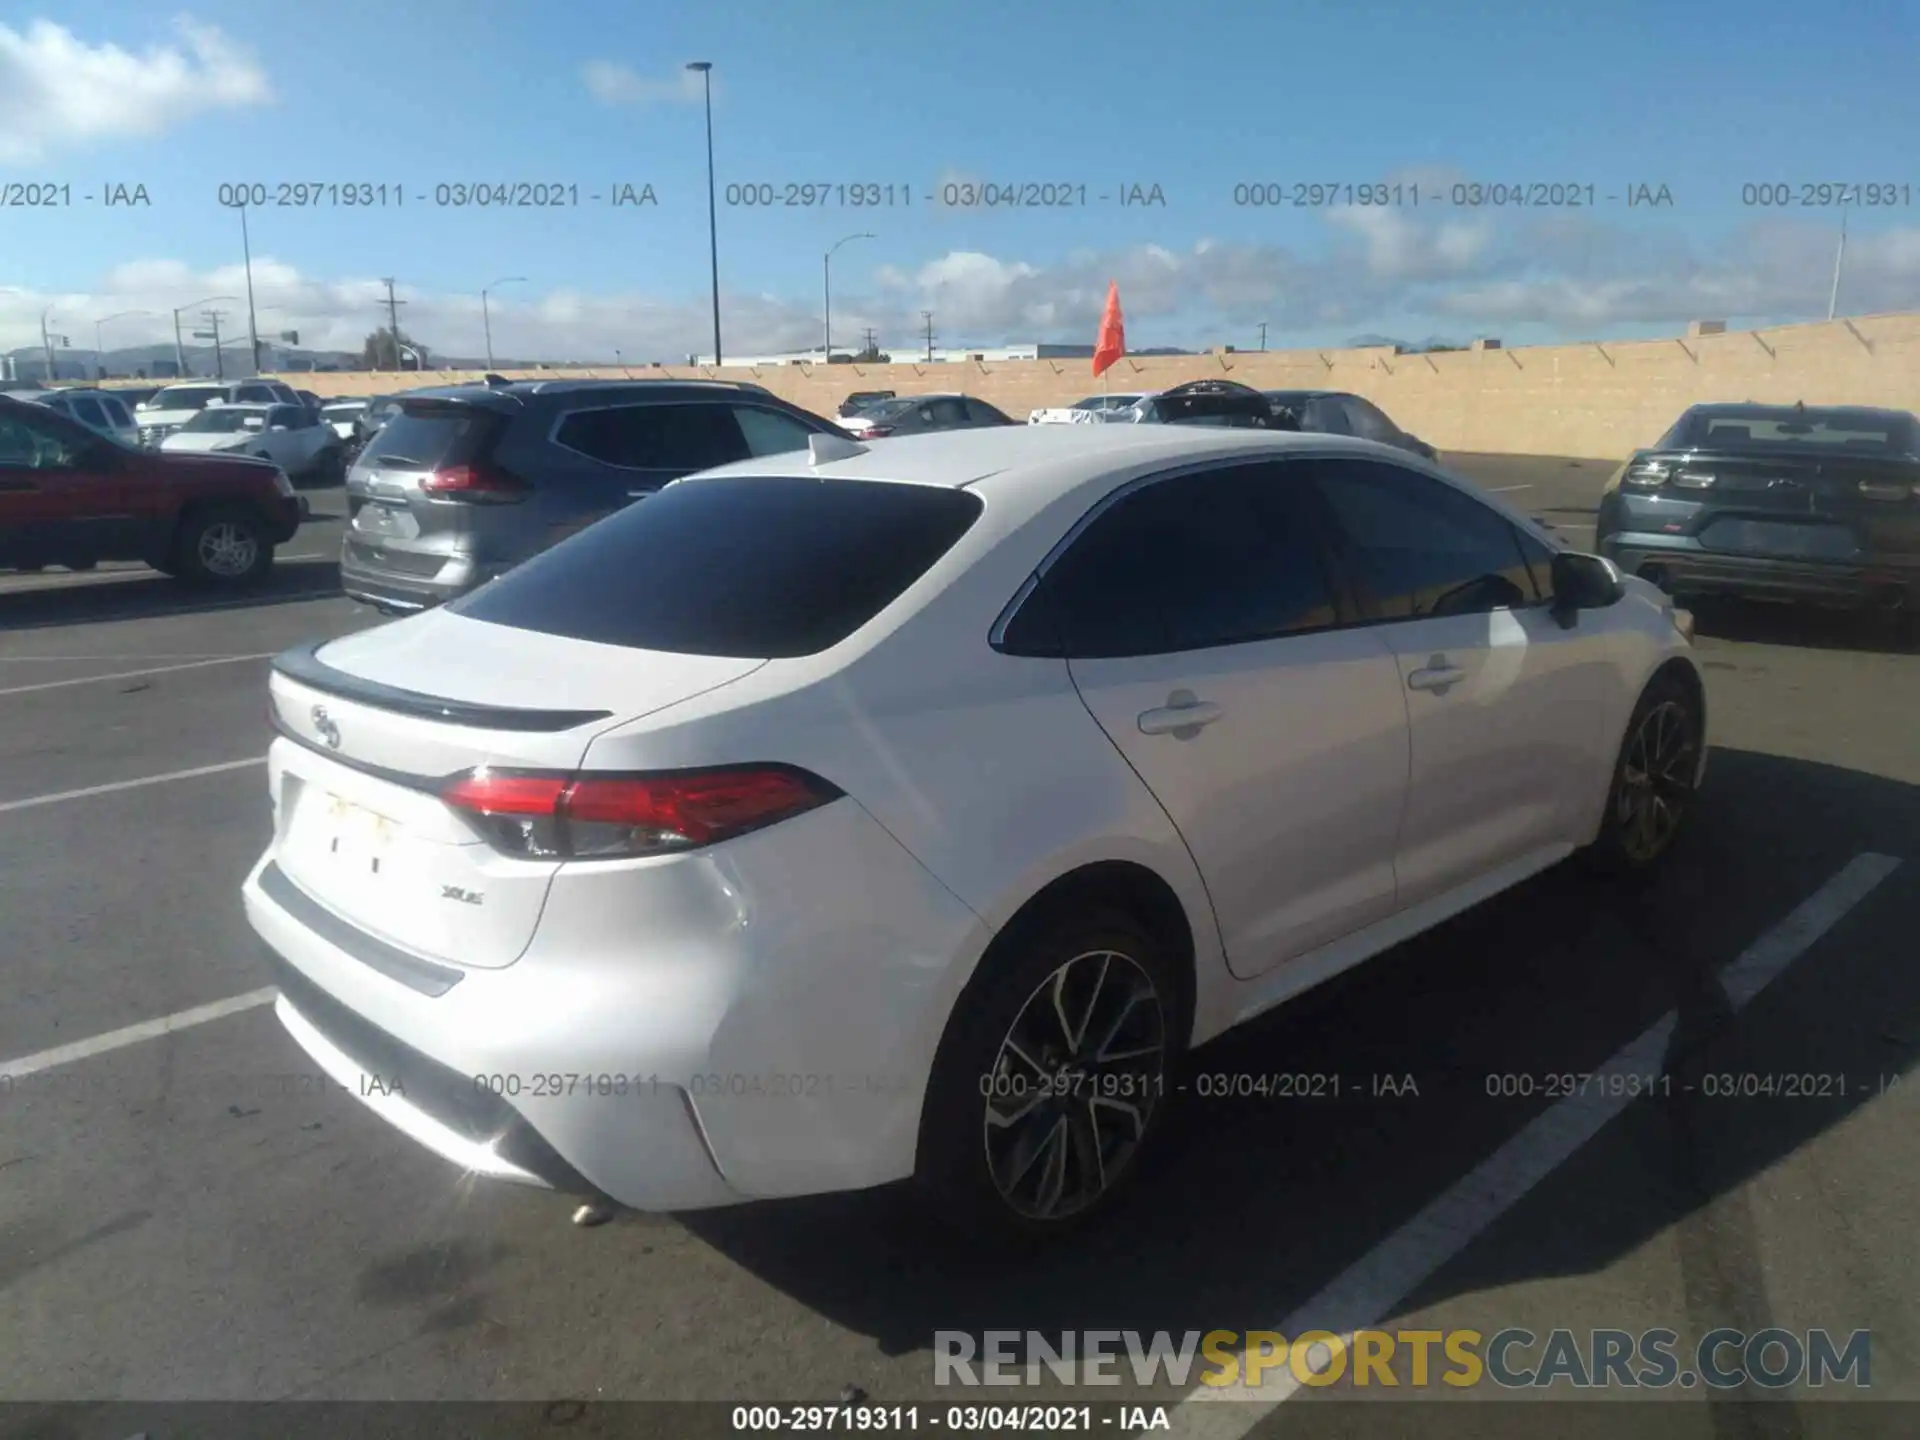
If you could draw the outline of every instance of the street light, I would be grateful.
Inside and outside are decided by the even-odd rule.
[[[256,376],[259,372],[259,344],[251,267],[250,242],[247,219],[247,206],[243,202],[239,207],[243,240],[243,251],[249,312],[250,372]]]
[[[833,255],[841,246],[854,240],[878,238],[873,233],[862,232],[844,237],[827,250],[823,258],[823,287],[825,330],[825,363],[830,366],[832,362],[831,341],[831,320],[830,316],[831,302],[830,265]]]
[[[722,364],[719,281],[717,263],[717,212],[715,192],[711,103],[711,62],[697,61],[687,63],[686,69],[702,75],[705,88],[705,103],[708,181],[709,185],[710,255],[714,342],[714,363],[717,368]]]
[[[187,378],[189,373],[184,353],[184,347],[180,327],[180,316],[183,311],[220,301],[237,301],[238,297],[230,295],[215,295],[173,309],[172,313],[176,338],[176,358],[177,378]]]
[[[482,289],[481,296],[483,307],[483,323],[486,335],[486,369],[491,372],[494,367],[494,356],[491,339],[490,318],[488,295],[491,289],[507,283],[527,283],[527,277],[502,277],[490,282],[488,287]]]
[[[95,364],[97,369],[104,370],[104,355],[102,339],[102,330],[104,325],[120,319],[153,315],[155,313],[140,309],[121,312],[94,321],[96,329]]]

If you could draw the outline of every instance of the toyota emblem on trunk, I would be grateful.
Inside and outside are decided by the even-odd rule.
[[[319,735],[331,749],[339,749],[341,742],[341,733],[337,723],[333,720],[324,706],[316,705],[311,708],[310,716],[313,726]]]

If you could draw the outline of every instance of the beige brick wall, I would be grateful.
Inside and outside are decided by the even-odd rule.
[[[1618,457],[1653,441],[1689,404],[1712,401],[1851,403],[1920,410],[1920,312],[1687,338],[1409,355],[1382,349],[1246,352],[1214,356],[1123,358],[1107,375],[1114,391],[1155,389],[1198,378],[1225,377],[1260,388],[1325,388],[1349,391],[1372,399],[1405,427],[1445,451]],[[811,410],[830,417],[845,394],[857,389],[958,390],[988,400],[1022,421],[1032,408],[1065,404],[1101,389],[1086,360],[1024,362],[760,367],[614,367],[513,373],[511,378],[736,378],[754,381]],[[322,395],[376,393],[397,387],[394,374],[295,374],[284,379]],[[407,385],[477,380],[477,372],[406,374]]]

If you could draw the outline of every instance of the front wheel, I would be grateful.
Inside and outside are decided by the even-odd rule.
[[[256,582],[269,571],[275,554],[257,517],[241,507],[221,507],[191,514],[182,522],[167,569],[189,583],[235,587]]]
[[[1590,863],[1605,873],[1630,874],[1648,870],[1670,850],[1692,805],[1704,742],[1703,715],[1691,689],[1672,676],[1660,676],[1650,683],[1630,718],[1617,761],[1600,833],[1586,854]]]
[[[940,1046],[923,1113],[916,1181],[940,1209],[970,1228],[1038,1238],[1068,1230],[1106,1206],[1133,1176],[1139,1157],[1167,1109],[1183,1030],[1171,962],[1154,940],[1124,914],[1096,913],[1061,918],[1034,928],[969,986]]]

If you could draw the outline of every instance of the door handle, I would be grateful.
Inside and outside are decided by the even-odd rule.
[[[1411,671],[1406,680],[1410,689],[1443,695],[1464,677],[1466,671],[1454,666],[1443,654],[1434,654],[1424,667]]]
[[[1220,719],[1225,711],[1217,703],[1202,701],[1188,691],[1178,691],[1169,697],[1168,705],[1147,710],[1138,715],[1138,727],[1143,734],[1156,735],[1197,729]]]

